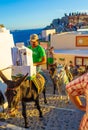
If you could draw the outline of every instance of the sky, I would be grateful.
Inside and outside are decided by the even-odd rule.
[[[46,26],[51,24],[54,18],[55,19],[60,18],[64,16],[65,12],[67,14],[74,12],[84,12],[88,13],[88,0],[0,0],[0,24],[4,24],[5,27],[10,30],[19,29],[33,29],[46,27]]]

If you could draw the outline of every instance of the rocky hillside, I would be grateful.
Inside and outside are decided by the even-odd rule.
[[[69,15],[65,14],[60,20],[60,18],[56,19],[54,19],[50,25],[44,28],[46,29],[44,30],[49,29],[54,29],[52,28],[56,29],[56,32],[63,32],[72,31],[76,31],[78,27],[79,28],[82,28],[80,27],[87,26],[88,24],[88,14],[86,13],[69,13]]]

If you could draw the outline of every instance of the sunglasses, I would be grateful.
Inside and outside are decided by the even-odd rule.
[[[38,41],[31,41],[31,43],[35,43],[34,44]]]

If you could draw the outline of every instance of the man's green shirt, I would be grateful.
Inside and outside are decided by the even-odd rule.
[[[33,46],[28,46],[28,48],[32,50],[33,63],[40,62],[42,61],[42,57],[46,56],[46,54],[44,48],[39,45],[37,47],[33,48],[31,47]]]

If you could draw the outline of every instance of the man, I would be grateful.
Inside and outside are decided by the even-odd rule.
[[[33,62],[34,66],[37,66],[37,72],[41,71],[40,70],[40,65],[45,64],[46,64],[46,55],[45,51],[43,47],[39,45],[39,38],[37,34],[32,34],[30,37],[30,41],[31,45],[27,47],[32,50],[33,54],[32,53],[33,58]]]
[[[36,65],[36,71],[42,75],[45,79],[46,80],[46,84],[44,85],[47,85],[48,81],[47,82],[47,78],[44,72],[42,71],[41,66],[41,65],[46,64],[46,60],[47,62],[46,58],[46,54],[44,48],[40,45],[39,44],[39,38],[37,34],[32,34],[30,37],[30,43],[32,44],[27,47],[32,50],[33,64],[35,67]]]
[[[32,44],[27,47],[32,50],[33,54],[32,53],[33,58],[33,62],[34,66],[38,67],[37,68],[37,72],[40,72],[41,70],[41,65],[46,64],[46,55],[45,51],[43,47],[39,45],[39,38],[37,34],[32,34],[30,37],[30,43]]]
[[[48,64],[53,64],[54,62],[54,47],[51,47],[48,52],[48,58],[47,61],[48,59]]]
[[[54,56],[54,47],[53,46],[49,48],[47,53],[47,57],[48,69],[49,69],[51,64],[54,64],[55,59]]]

